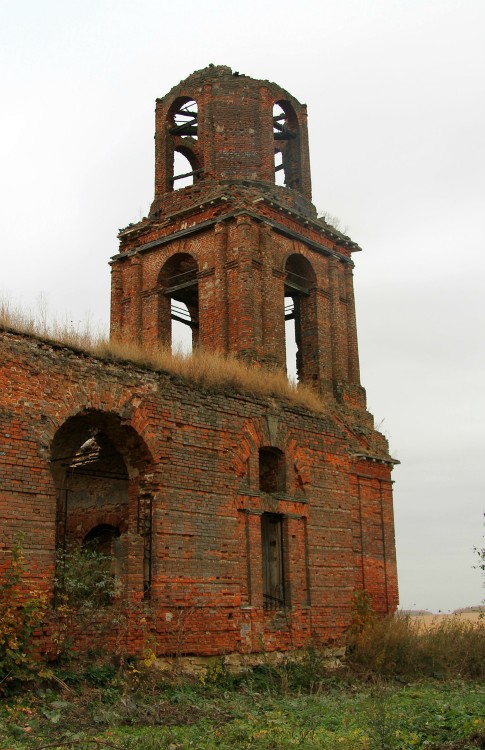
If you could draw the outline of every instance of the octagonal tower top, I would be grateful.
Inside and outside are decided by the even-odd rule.
[[[215,183],[251,182],[283,187],[295,192],[301,210],[306,213],[311,205],[311,188],[306,107],[278,85],[264,80],[256,80],[233,71],[228,66],[209,66],[190,75],[156,103],[156,135],[155,200],[151,211],[162,208],[165,198],[179,186],[179,180],[188,179],[201,188],[213,189]],[[184,167],[177,169],[177,161],[181,156]]]

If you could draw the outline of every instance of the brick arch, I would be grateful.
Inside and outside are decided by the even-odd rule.
[[[139,436],[146,447],[147,454],[152,457],[152,462],[158,462],[159,449],[153,439],[153,434],[148,428],[148,424],[144,416],[143,409],[144,396],[143,389],[139,391],[128,389],[120,384],[111,382],[109,387],[101,382],[94,389],[91,382],[87,381],[80,383],[70,383],[69,388],[58,394],[55,418],[52,414],[43,416],[45,428],[38,438],[39,452],[45,460],[49,461],[53,441],[57,432],[68,420],[90,412],[110,414],[117,419],[125,426],[131,427]]]
[[[283,422],[276,416],[271,414],[264,417],[246,420],[241,432],[241,436],[237,445],[233,447],[231,463],[230,467],[234,474],[236,485],[239,490],[249,489],[257,491],[258,485],[258,456],[260,448],[274,448],[286,455],[287,437],[287,429]]]
[[[69,457],[79,446],[79,441],[87,440],[94,431],[102,432],[116,448],[124,461],[128,474],[138,474],[153,465],[153,459],[147,444],[134,428],[114,412],[91,409],[82,409],[75,414],[67,418],[56,431],[51,444],[51,461],[61,462],[62,453]],[[54,474],[58,473],[54,469]]]
[[[149,284],[155,286],[159,285],[159,279],[164,266],[174,255],[187,252],[192,255],[195,255],[187,247],[187,239],[182,238],[171,241],[156,257],[154,257],[149,270]]]
[[[163,286],[170,284],[170,280],[175,272],[185,273],[193,270],[197,273],[199,270],[199,262],[193,253],[189,252],[185,242],[181,244],[168,255],[164,259],[160,266],[157,277],[158,283]]]
[[[201,167],[201,161],[197,153],[195,148],[188,144],[184,143],[176,143],[174,146],[174,152],[177,152],[183,155],[187,160],[192,170],[195,171],[199,170]],[[194,180],[196,179],[196,175],[194,175]]]
[[[199,127],[197,122],[185,122],[185,127],[181,124],[177,127],[177,113],[183,111],[187,111],[186,107],[192,102],[197,106],[197,115],[194,120],[198,120],[198,109],[199,107],[198,98],[195,93],[187,90],[185,93],[179,93],[167,107],[166,119],[169,130],[176,129],[176,132],[170,134],[176,137],[180,134],[181,137],[197,137],[198,133],[192,132]],[[192,117],[187,113],[185,120],[192,120]]]
[[[230,468],[235,478],[235,482],[239,489],[250,489],[250,462],[257,445],[257,433],[254,428],[253,420],[247,420],[242,428],[240,439],[237,445],[233,447]]]
[[[317,275],[312,260],[307,256],[312,255],[299,243],[294,240],[291,244],[291,249],[286,247],[278,260],[277,268],[282,272],[286,274],[288,263],[292,258],[296,261],[300,258],[305,265],[308,264],[308,268],[309,276],[308,281],[313,284],[317,284]]]

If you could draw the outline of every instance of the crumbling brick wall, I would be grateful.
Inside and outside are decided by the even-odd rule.
[[[182,646],[185,653],[210,654],[299,647],[316,635],[323,640],[337,636],[349,623],[353,588],[366,585],[379,612],[393,611],[398,602],[389,478],[391,466],[384,439],[374,436],[381,455],[365,458],[339,417],[317,415],[281,399],[267,399],[197,387],[173,376],[144,370],[130,364],[114,363],[25,336],[5,332],[1,334],[0,487],[1,554],[5,561],[16,534],[22,531],[30,570],[51,591],[55,552],[59,540],[58,519],[63,498],[58,461],[64,448],[64,474],[68,473],[73,456],[93,429],[108,435],[128,474],[128,508],[120,533],[126,556],[123,572],[126,595],[133,607],[145,597],[158,654],[172,654]],[[263,601],[261,514],[275,514],[284,520],[286,609],[265,609]],[[260,489],[259,450],[268,446],[280,452],[285,463],[284,484],[271,493]],[[151,495],[150,589],[145,591],[143,528],[139,525],[139,497]],[[111,500],[100,492],[96,517],[88,519],[71,507],[73,525],[116,523]],[[134,623],[128,644],[135,651],[142,646],[142,632]]]

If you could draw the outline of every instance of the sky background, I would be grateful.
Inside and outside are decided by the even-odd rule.
[[[483,0],[284,0],[274,3],[250,0],[184,0],[183,4],[161,0],[0,0],[0,218],[1,235],[0,296],[23,308],[46,309],[49,316],[79,328],[88,320],[93,328],[108,326],[110,281],[108,259],[118,251],[117,230],[146,215],[153,196],[154,101],[195,70],[214,62],[250,76],[277,82],[308,107],[314,204],[319,210],[337,217],[364,252],[355,255],[355,283],[362,380],[376,424],[388,437],[393,455],[403,463],[394,470],[396,534],[401,607],[447,611],[479,603],[485,595],[480,573],[474,568],[473,546],[483,546],[485,439],[484,339],[485,219],[485,4]]]

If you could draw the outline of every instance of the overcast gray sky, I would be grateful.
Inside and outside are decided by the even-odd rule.
[[[394,472],[396,530],[401,606],[446,610],[479,603],[485,596],[479,571],[473,570],[473,546],[483,544],[485,439],[484,434],[485,40],[485,1],[481,0],[284,0],[274,3],[250,0],[186,0],[182,3],[155,0],[0,0],[0,202],[2,241],[0,293],[19,305],[35,308],[42,294],[53,317],[107,327],[109,312],[109,257],[117,252],[116,231],[146,214],[153,195],[154,102],[177,82],[210,63],[225,64],[249,76],[276,81],[308,106],[314,202],[318,209],[337,216],[365,252],[354,256],[362,377],[370,408],[401,464]]]

